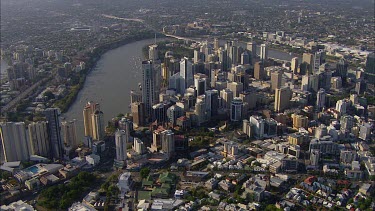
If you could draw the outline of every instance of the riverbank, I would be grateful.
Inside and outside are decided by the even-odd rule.
[[[62,113],[66,113],[77,98],[78,94],[83,87],[86,80],[87,75],[95,68],[97,63],[100,59],[102,55],[109,51],[130,43],[143,40],[152,38],[155,34],[150,31],[148,32],[139,32],[123,39],[102,44],[102,45],[96,48],[90,52],[88,52],[86,56],[88,59],[85,65],[85,69],[82,70],[79,75],[79,82],[71,87],[70,93],[62,99],[59,100],[54,103],[54,106],[59,108]],[[160,33],[158,36],[162,36]]]

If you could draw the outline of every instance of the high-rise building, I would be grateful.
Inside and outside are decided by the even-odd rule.
[[[152,120],[153,122],[156,121],[159,123],[163,123],[167,122],[167,113],[168,105],[164,103],[159,103],[152,106]]]
[[[276,71],[271,73],[271,89],[274,90],[280,88],[282,84],[281,85],[282,81],[282,72],[280,71]]]
[[[232,100],[231,105],[230,117],[231,121],[241,121],[243,116],[243,103],[241,99],[237,97],[236,97]]]
[[[192,63],[187,57],[184,57],[180,62],[180,75],[183,79],[183,83],[179,85],[181,85],[181,92],[184,93],[187,88],[194,84],[193,72]]]
[[[276,112],[280,112],[287,108],[289,105],[289,104],[291,97],[291,91],[289,87],[283,87],[281,88],[277,88],[275,91],[275,103],[274,108]]]
[[[154,68],[154,62],[150,60],[146,61],[143,61],[142,64],[143,77],[142,90],[142,101],[144,104],[145,109],[145,113],[147,117],[151,117],[151,113],[152,107],[153,104],[157,103],[156,86],[156,79],[157,73],[156,75],[157,70],[155,69]]]
[[[85,106],[83,110],[84,129],[84,135],[92,137],[93,135],[92,119],[92,115],[96,112],[94,111],[100,110],[100,106],[99,103],[92,102],[88,102]]]
[[[249,55],[246,51],[242,53],[241,56],[241,65],[246,65],[250,63],[250,56]]]
[[[158,45],[154,44],[152,45],[150,45],[149,48],[149,60],[153,60],[155,61],[159,59],[158,52]]]
[[[219,92],[216,90],[207,90],[205,93],[206,110],[208,118],[210,118],[215,116],[218,114],[219,100]]]
[[[161,139],[162,151],[165,153],[170,157],[173,155],[174,155],[175,149],[175,142],[174,133],[170,130],[166,130],[162,132],[161,133]]]
[[[27,141],[27,135],[25,126],[25,122],[6,122],[4,123],[0,123],[0,131],[2,155],[0,156],[2,161],[6,162],[19,161],[28,160],[30,155],[29,145]]]
[[[346,114],[347,110],[348,109],[350,105],[350,101],[346,99],[342,99],[344,100],[338,100],[336,103],[336,110],[342,114]]]
[[[207,80],[208,80],[206,75],[204,74],[198,73],[194,75],[194,87],[195,87],[197,91],[197,95],[203,95],[207,89]]]
[[[203,123],[207,121],[206,107],[205,96],[203,95],[199,96],[198,95],[197,101],[195,105],[195,109],[194,112],[197,117],[197,121],[196,121],[199,127],[202,123]]]
[[[265,120],[259,116],[253,116],[255,115],[251,116],[249,120],[250,122],[251,127],[254,129],[254,137],[259,138],[263,138],[264,136]]]
[[[326,97],[326,93],[324,89],[320,89],[317,93],[317,97],[316,106],[318,109],[323,109],[321,108],[325,107]]]
[[[336,69],[335,76],[339,76],[340,77],[345,81],[347,77],[348,71],[348,66],[349,66],[346,60],[344,59],[340,59],[336,64]]]
[[[374,84],[375,84],[375,53],[373,52],[369,54],[368,55],[366,61],[365,74],[365,78],[369,83]]]
[[[264,64],[261,62],[256,62],[254,65],[254,78],[258,80],[264,80],[266,75],[264,68]]]
[[[76,126],[75,121],[63,121],[65,122],[61,122],[62,131],[63,141],[66,146],[70,146],[73,148],[79,147],[78,146],[79,144],[77,139]]]
[[[50,141],[51,154],[50,154],[52,158],[56,159],[60,159],[63,158],[63,143],[61,135],[60,113],[59,109],[55,108],[48,108],[44,111],[48,125],[48,134]]]
[[[184,112],[182,108],[176,105],[173,105],[167,109],[167,117],[169,122],[174,126],[176,125],[176,122],[177,118],[178,118],[184,115]]]
[[[96,110],[92,116],[92,128],[93,132],[92,136],[93,140],[101,140],[104,138],[105,134],[105,130],[104,121],[103,112],[98,110]]]
[[[304,128],[307,129],[308,125],[308,117],[301,115],[296,114],[292,114],[293,126],[294,129]]]
[[[224,89],[220,91],[220,96],[222,99],[222,107],[226,109],[230,109],[230,105],[234,97],[234,96],[233,92],[229,89]]]
[[[318,50],[320,51],[315,52],[314,57],[313,69],[314,73],[320,72],[319,71],[320,66],[323,64],[323,63],[325,59],[324,56],[325,58],[325,52],[322,50]]]
[[[257,56],[256,51],[256,43],[254,42],[248,42],[247,45],[247,50],[250,51],[251,63],[254,64],[254,60],[256,57]]]
[[[367,123],[367,122],[360,125],[359,138],[365,141],[369,140],[371,136],[371,130],[373,125],[371,123]]]
[[[130,102],[133,103],[138,102],[142,102],[142,94],[133,90],[131,90],[130,95],[130,100],[131,98]]]
[[[127,133],[123,130],[117,130],[115,134],[116,154],[116,160],[122,162],[127,160],[127,144],[129,141],[130,134]]]
[[[236,97],[240,96],[239,95],[243,90],[243,83],[237,82],[228,82],[227,85],[227,89],[229,89],[233,92],[233,96]]]
[[[311,149],[310,156],[310,165],[314,166],[318,166],[320,161],[320,151],[317,149],[313,149],[312,151]]]
[[[124,130],[130,134],[131,131],[133,131],[133,122],[129,119],[125,117],[122,117],[124,118],[120,118],[122,119],[118,121],[118,126],[119,130]]]
[[[291,64],[291,70],[294,71],[292,72],[296,74],[298,72],[299,64],[298,57],[294,57],[293,59],[292,57]]]
[[[218,38],[214,38],[214,49],[217,50],[220,48],[219,43],[219,39]]]
[[[312,91],[317,92],[319,87],[319,75],[315,74],[316,75],[303,75],[302,77],[302,81],[301,90],[306,91]]]
[[[314,64],[314,54],[308,53],[303,53],[302,62],[303,63],[309,64],[308,65],[308,70],[309,74],[312,74],[314,69],[315,69]]]
[[[45,157],[50,157],[50,144],[48,136],[48,133],[47,122],[42,121],[40,122],[33,122],[28,125],[28,129],[30,146],[30,154],[33,155],[37,155]]]
[[[143,154],[145,151],[145,146],[143,142],[138,138],[134,138],[133,147],[134,151],[139,154]]]
[[[145,124],[145,118],[144,103],[141,102],[131,103],[131,111],[133,118],[133,122],[137,127],[144,126]]]
[[[354,123],[354,118],[350,115],[343,115],[342,117],[341,115],[340,122],[340,130],[343,131],[351,131],[352,127],[353,129]]]
[[[262,61],[266,61],[268,58],[268,49],[266,45],[267,44],[261,44],[260,49],[260,58]]]

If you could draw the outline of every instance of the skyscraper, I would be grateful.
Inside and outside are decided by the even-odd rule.
[[[84,129],[84,135],[92,137],[93,135],[92,117],[96,110],[100,110],[100,105],[97,103],[89,101],[85,106],[83,110]]]
[[[247,50],[250,51],[250,55],[249,55],[251,59],[251,64],[254,64],[254,60],[256,57],[257,56],[256,51],[257,47],[256,49],[256,43],[254,42],[248,42],[247,45]]]
[[[204,74],[198,73],[194,75],[194,85],[197,91],[197,95],[201,95],[204,94],[207,89],[207,76]]]
[[[237,97],[236,97],[232,100],[231,104],[230,119],[232,121],[241,121],[243,116],[242,117],[243,109],[243,103],[241,99]]]
[[[276,71],[271,73],[271,89],[274,90],[281,87],[282,79],[282,72],[280,71]]]
[[[116,153],[116,160],[120,162],[122,162],[126,161],[127,157],[127,144],[129,141],[130,134],[128,134],[123,130],[117,130],[115,134]]]
[[[26,130],[24,122],[7,122],[5,123],[0,123],[0,132],[2,153],[1,157],[1,161],[10,162],[15,161],[19,161],[28,160],[30,155],[29,149],[29,145],[27,141],[27,137]]]
[[[93,115],[92,113],[92,128],[93,132],[92,136],[93,140],[101,140],[104,138],[105,134],[105,128],[104,123],[103,112],[98,110],[97,109]]]
[[[243,90],[243,84],[238,82],[228,82],[227,84],[227,88],[231,90],[233,92],[233,96],[236,97],[240,96],[239,95]]]
[[[348,70],[348,66],[349,66],[346,60],[344,59],[340,59],[336,64],[336,69],[335,76],[339,76],[340,77],[345,81],[347,77]]]
[[[137,126],[144,126],[145,116],[144,105],[145,104],[141,102],[131,103],[131,111],[133,118],[133,123]]]
[[[161,133],[161,139],[162,151],[168,155],[170,157],[174,154],[175,150],[175,142],[174,133],[170,130],[166,130],[162,132]]]
[[[65,122],[61,122],[62,130],[63,141],[65,145],[70,146],[73,148],[79,147],[78,146],[79,144],[77,138],[76,130],[76,126],[75,121],[63,121]]]
[[[156,76],[154,68],[153,61],[149,60],[147,61],[143,61],[142,64],[143,77],[142,90],[142,101],[144,104],[145,109],[145,113],[147,117],[151,117],[151,115],[152,105],[156,103],[157,101],[157,96],[155,91],[156,89],[156,83],[155,78]]]
[[[325,107],[326,97],[326,93],[324,89],[320,89],[317,93],[317,98],[316,105],[318,109],[323,109],[321,108]]]
[[[367,56],[366,62],[365,73],[365,77],[368,82],[372,84],[375,84],[375,53],[373,52]]]
[[[315,69],[314,64],[314,54],[307,53],[303,53],[302,62],[303,63],[309,64],[308,65],[308,70],[309,74],[312,74],[313,70]]]
[[[215,116],[218,114],[219,100],[218,101],[219,94],[217,90],[208,90],[205,92],[206,104],[206,108],[207,116],[210,118]]]
[[[230,104],[233,99],[234,98],[233,93],[230,89],[224,89],[220,91],[220,96],[222,99],[222,107],[226,109],[230,109]]]
[[[268,58],[268,50],[266,44],[261,44],[260,51],[260,58],[262,61],[266,61]]]
[[[192,64],[190,60],[186,57],[182,59],[180,63],[180,75],[183,79],[184,82],[181,85],[181,92],[184,93],[185,93],[185,89],[186,89],[190,86],[194,84],[193,71]]]
[[[176,125],[176,122],[177,118],[178,118],[184,115],[184,112],[182,108],[178,106],[174,105],[173,105],[167,109],[167,117],[169,122],[174,126]]]
[[[289,87],[283,87],[281,88],[277,88],[275,91],[275,103],[274,107],[276,112],[280,112],[287,108],[289,105],[289,104],[291,97],[291,91]]]
[[[42,121],[40,122],[33,122],[28,125],[29,140],[31,149],[30,152],[31,155],[37,155],[45,157],[50,157],[50,144],[48,136],[47,122]]]
[[[294,71],[292,72],[296,74],[298,71],[299,64],[298,59],[298,57],[294,57],[293,59],[292,57],[291,64],[291,70]]]
[[[153,60],[155,61],[159,59],[158,54],[158,45],[154,44],[152,45],[150,45],[149,48],[149,60]]]
[[[265,76],[264,65],[262,62],[256,62],[254,65],[254,78],[258,80],[264,80]]]
[[[55,108],[48,108],[44,111],[48,125],[48,133],[50,140],[50,145],[51,151],[50,156],[55,159],[59,159],[63,158],[63,143],[61,135],[60,117],[60,113],[59,109]]]

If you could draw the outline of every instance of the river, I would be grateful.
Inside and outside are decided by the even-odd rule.
[[[76,100],[67,112],[61,115],[68,120],[76,119],[76,123],[78,140],[83,140],[83,108],[87,101],[94,101],[100,103],[101,109],[103,111],[105,124],[119,113],[126,113],[130,111],[129,107],[130,101],[130,90],[134,89],[138,89],[138,83],[141,82],[142,73],[141,66],[141,61],[144,59],[142,49],[146,45],[152,44],[155,39],[148,39],[127,44],[118,48],[109,51],[103,55],[94,68],[87,76],[83,89],[79,93]],[[269,50],[269,56],[271,57],[283,59],[291,59],[292,57],[287,53],[279,51]]]

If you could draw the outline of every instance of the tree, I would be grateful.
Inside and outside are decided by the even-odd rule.
[[[142,178],[147,178],[150,172],[150,169],[147,167],[145,167],[140,170],[140,174]]]

